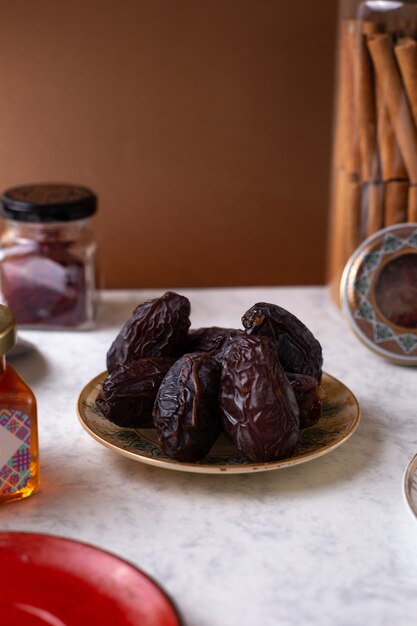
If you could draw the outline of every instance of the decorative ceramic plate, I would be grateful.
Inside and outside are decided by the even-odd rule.
[[[172,602],[156,583],[134,566],[112,554],[90,545],[59,537],[41,534],[13,532],[0,532],[0,545],[2,572],[2,581],[0,587],[0,623],[5,626],[37,626],[41,624],[55,626],[79,626],[87,624],[115,624],[122,626],[181,626],[181,620]]]
[[[354,252],[345,267],[341,282],[341,302],[343,311],[354,333],[372,351],[392,362],[404,365],[417,366],[417,327],[416,304],[417,256],[417,222],[393,225],[376,232],[362,243]]]
[[[95,405],[95,401],[108,372],[103,372],[88,383],[82,391],[78,399],[78,413],[81,424],[91,436],[105,446],[120,454],[140,462],[167,469],[198,473],[248,473],[278,469],[302,463],[321,456],[335,449],[350,437],[359,423],[360,413],[358,402],[350,390],[342,383],[328,374],[323,373],[322,386],[326,395],[322,417],[316,425],[301,431],[296,451],[291,457],[282,460],[264,463],[252,463],[236,451],[225,436],[221,435],[216,443],[203,461],[194,463],[184,463],[173,460],[163,453],[158,445],[155,429],[144,429],[122,428],[109,422]]]
[[[407,467],[405,471],[403,482],[403,486],[405,498],[408,505],[413,515],[413,516],[417,518],[417,453],[410,462]]]

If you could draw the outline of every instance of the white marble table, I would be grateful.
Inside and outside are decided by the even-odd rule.
[[[210,475],[188,474],[154,468],[123,458],[95,442],[78,423],[75,407],[78,394],[87,381],[104,369],[106,351],[115,334],[136,304],[162,291],[105,292],[97,330],[88,333],[26,332],[21,335],[37,344],[40,352],[14,360],[14,364],[32,387],[38,397],[41,456],[41,492],[25,501],[1,507],[0,529],[49,533],[89,542],[129,559],[161,583],[176,601],[187,626],[403,626],[417,623],[417,524],[406,507],[402,493],[402,477],[406,465],[417,450],[417,370],[390,365],[368,351],[354,337],[322,288],[258,288],[248,289],[180,290],[191,299],[193,326],[238,326],[243,312],[258,300],[280,303],[301,318],[323,344],[325,370],[345,382],[357,396],[362,406],[362,421],[356,433],[344,445],[320,459],[288,469],[251,475]]]

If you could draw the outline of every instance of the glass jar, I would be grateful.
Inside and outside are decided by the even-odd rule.
[[[417,5],[416,1],[369,0],[363,3],[356,0],[341,0],[338,45],[338,62],[336,86],[334,139],[332,170],[330,241],[328,266],[332,298],[339,304],[341,276],[347,261],[362,242],[384,229],[405,223],[412,224],[417,223]]]
[[[5,192],[1,199],[0,212],[5,219],[5,228],[0,241],[0,300],[13,310],[19,326],[29,328],[82,330],[91,328],[94,324],[96,308],[96,240],[89,226],[89,218],[96,210],[96,196],[88,189],[67,185],[33,185],[14,188]]]
[[[37,417],[36,401],[33,393],[10,364],[5,362],[5,354],[11,350],[15,343],[15,320],[11,312],[7,307],[0,305],[0,503],[12,502],[28,497],[37,491],[39,486],[39,471]]]

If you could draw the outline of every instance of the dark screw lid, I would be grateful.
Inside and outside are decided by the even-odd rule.
[[[35,184],[15,187],[4,192],[0,199],[0,215],[16,221],[39,223],[64,222],[86,218],[96,213],[97,199],[94,193],[87,188],[68,184]]]

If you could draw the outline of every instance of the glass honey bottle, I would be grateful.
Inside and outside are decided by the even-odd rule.
[[[0,305],[0,503],[20,500],[29,496],[36,492],[39,486],[39,472],[37,418],[36,400],[33,393],[10,364],[6,362],[5,354],[11,350],[16,341],[15,318],[8,307]]]

